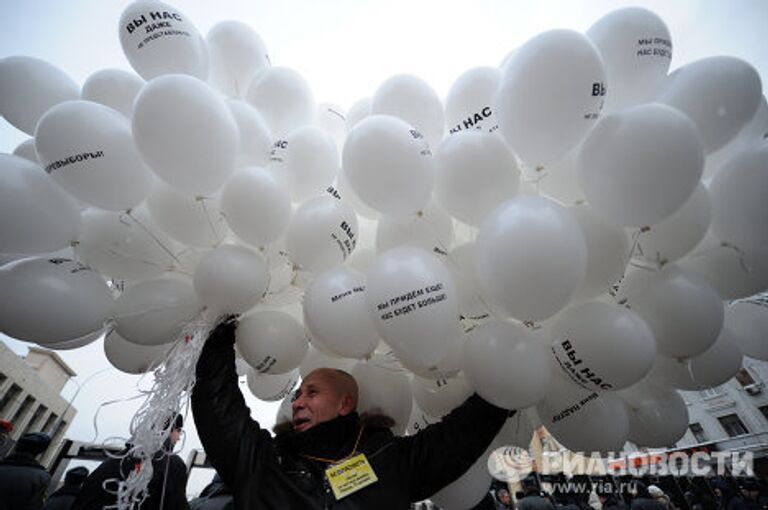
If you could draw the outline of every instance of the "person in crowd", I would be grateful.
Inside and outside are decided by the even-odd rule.
[[[662,489],[655,485],[648,485],[648,491],[651,497],[663,505],[666,510],[674,510],[674,507],[670,499],[664,492]]]
[[[741,494],[731,499],[727,510],[768,510],[768,498],[761,496],[760,487],[757,481],[749,479],[742,483],[741,488]]]
[[[192,393],[192,410],[199,434],[209,460],[233,492],[236,508],[335,509],[399,510],[410,509],[410,503],[426,499],[462,475],[486,449],[505,421],[510,412],[493,406],[474,394],[441,421],[411,436],[395,437],[390,429],[394,423],[391,418],[380,415],[357,415],[358,388],[355,379],[344,371],[324,368],[308,373],[294,396],[291,422],[273,437],[250,417],[250,412],[238,387],[234,348],[236,322],[230,318],[216,327],[207,340],[196,367],[197,380]]]
[[[220,476],[216,473],[211,481],[201,492],[199,497],[192,500],[189,505],[191,510],[234,510],[233,496],[230,490],[224,483]]]
[[[46,451],[52,439],[46,434],[38,432],[23,434],[18,440],[12,453],[0,462],[0,510],[40,510],[44,505],[47,495],[47,491],[52,478],[38,460],[39,456]]]
[[[10,451],[13,447],[14,443],[10,436],[13,430],[13,426],[11,422],[6,420],[0,420],[0,460],[2,460]]]
[[[600,502],[602,510],[629,510],[628,506],[620,496],[613,485],[612,483],[607,482],[595,484],[595,490]]]
[[[662,504],[651,496],[646,485],[640,481],[633,481],[631,489],[632,499],[630,505],[630,510],[667,510]]]
[[[524,478],[521,483],[523,491],[523,497],[518,502],[517,506],[518,510],[555,510],[555,507],[549,499],[542,496],[539,486],[536,480],[532,478]]]
[[[63,485],[57,490],[51,494],[42,510],[70,510],[74,503],[82,487],[83,483],[89,474],[89,470],[83,466],[79,466],[71,469],[66,472]]]
[[[496,510],[506,510],[513,509],[514,507],[511,496],[508,490],[502,488],[497,490],[495,494],[496,504]]]
[[[173,447],[179,439],[183,425],[183,419],[180,414],[166,424],[171,430],[163,448],[155,454],[152,460],[153,476],[147,488],[147,496],[135,510],[185,510],[189,508],[185,493],[187,480],[186,465],[178,455],[172,453]],[[104,506],[116,506],[118,484],[120,480],[125,480],[131,470],[141,469],[141,461],[127,454],[131,445],[127,445],[119,458],[111,458],[103,462],[87,477],[71,510],[101,510]]]

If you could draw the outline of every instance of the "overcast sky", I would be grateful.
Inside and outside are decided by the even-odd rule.
[[[498,65],[508,53],[539,32],[557,27],[586,31],[593,22],[611,10],[628,5],[640,5],[655,11],[667,22],[674,46],[672,69],[696,59],[713,55],[733,55],[747,60],[759,70],[764,84],[768,81],[768,46],[765,42],[765,31],[768,26],[768,4],[765,0],[585,1],[555,1],[515,2],[508,0],[380,0],[286,0],[278,2],[230,0],[202,1],[182,0],[171,3],[191,19],[203,35],[217,22],[232,18],[249,24],[264,38],[273,64],[295,68],[308,80],[317,101],[330,101],[347,108],[358,99],[372,95],[379,83],[393,74],[412,73],[428,81],[443,98],[454,79],[464,71],[479,65]],[[121,49],[118,37],[118,19],[128,0],[6,0],[0,8],[0,56],[27,55],[42,58],[61,68],[80,84],[94,71],[105,68],[131,69]],[[92,418],[101,403],[136,396],[139,377],[126,376],[113,370],[95,376],[77,396],[74,405],[80,410],[69,435],[77,439],[102,441],[111,436],[126,436],[128,421],[140,402],[123,402],[103,408],[95,431]],[[60,353],[77,373],[80,382],[108,365],[99,342],[78,350]],[[27,137],[0,118],[0,151],[10,152]],[[271,427],[277,406],[264,404],[253,413],[265,424]],[[201,445],[192,425],[183,454]],[[209,472],[192,479],[189,492],[197,492],[210,477]],[[5,342],[20,355],[26,354],[26,345],[6,338]],[[65,387],[64,396],[69,399],[78,387],[72,382]],[[142,386],[151,386],[151,379],[144,378]]]

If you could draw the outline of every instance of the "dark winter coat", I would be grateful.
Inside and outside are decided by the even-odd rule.
[[[81,486],[80,484],[70,485],[65,484],[59,489],[52,493],[46,502],[42,510],[70,510],[77,498],[80,491]]]
[[[0,510],[40,510],[43,506],[52,477],[34,457],[21,453],[13,453],[0,462]]]
[[[187,510],[186,490],[187,476],[185,464],[178,455],[158,454],[152,462],[153,476],[148,486],[148,496],[137,510]],[[102,510],[104,506],[116,504],[117,482],[112,482],[112,487],[108,482],[107,487],[111,492],[107,492],[103,487],[103,483],[110,479],[121,480],[127,478],[130,471],[136,468],[137,460],[130,457],[109,459],[101,463],[86,479],[72,510]]]
[[[602,510],[629,510],[628,505],[624,501],[620,500],[615,497],[611,495],[607,497],[605,501],[602,505]]]
[[[410,503],[426,499],[463,474],[485,450],[504,422],[508,413],[484,401],[475,395],[438,423],[413,436],[395,437],[389,429],[371,424],[364,427],[356,413],[319,424],[302,433],[281,433],[274,438],[254,421],[239,389],[235,368],[234,325],[226,324],[216,328],[206,343],[197,366],[197,381],[193,391],[192,406],[197,429],[209,460],[234,494],[235,509],[253,509],[306,510],[330,508],[341,510],[410,509]],[[304,455],[334,459],[342,458],[351,452],[362,429],[357,453],[364,453],[378,478],[377,482],[337,502],[325,479],[326,463],[308,459]]]
[[[555,510],[554,505],[547,499],[535,492],[530,492],[517,502],[517,510]]]
[[[234,510],[233,496],[231,492],[221,480],[215,480],[204,488],[199,497],[190,502],[190,510]]]

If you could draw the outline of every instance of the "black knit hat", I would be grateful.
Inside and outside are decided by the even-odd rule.
[[[65,477],[65,484],[72,485],[81,485],[89,475],[89,471],[86,467],[80,466],[71,469],[66,472]]]
[[[29,453],[35,455],[42,453],[47,449],[51,441],[51,437],[47,434],[39,432],[34,432],[32,433],[24,433],[19,439],[16,445],[16,451]]]

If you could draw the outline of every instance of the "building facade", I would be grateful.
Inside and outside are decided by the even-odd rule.
[[[77,411],[59,394],[67,381],[76,374],[55,352],[35,347],[30,347],[27,356],[22,358],[9,349],[4,343],[0,342],[0,419],[11,421],[14,427],[10,437],[15,441],[25,432],[45,432],[53,438],[51,444],[41,459],[41,463],[47,466],[53,457]]]

